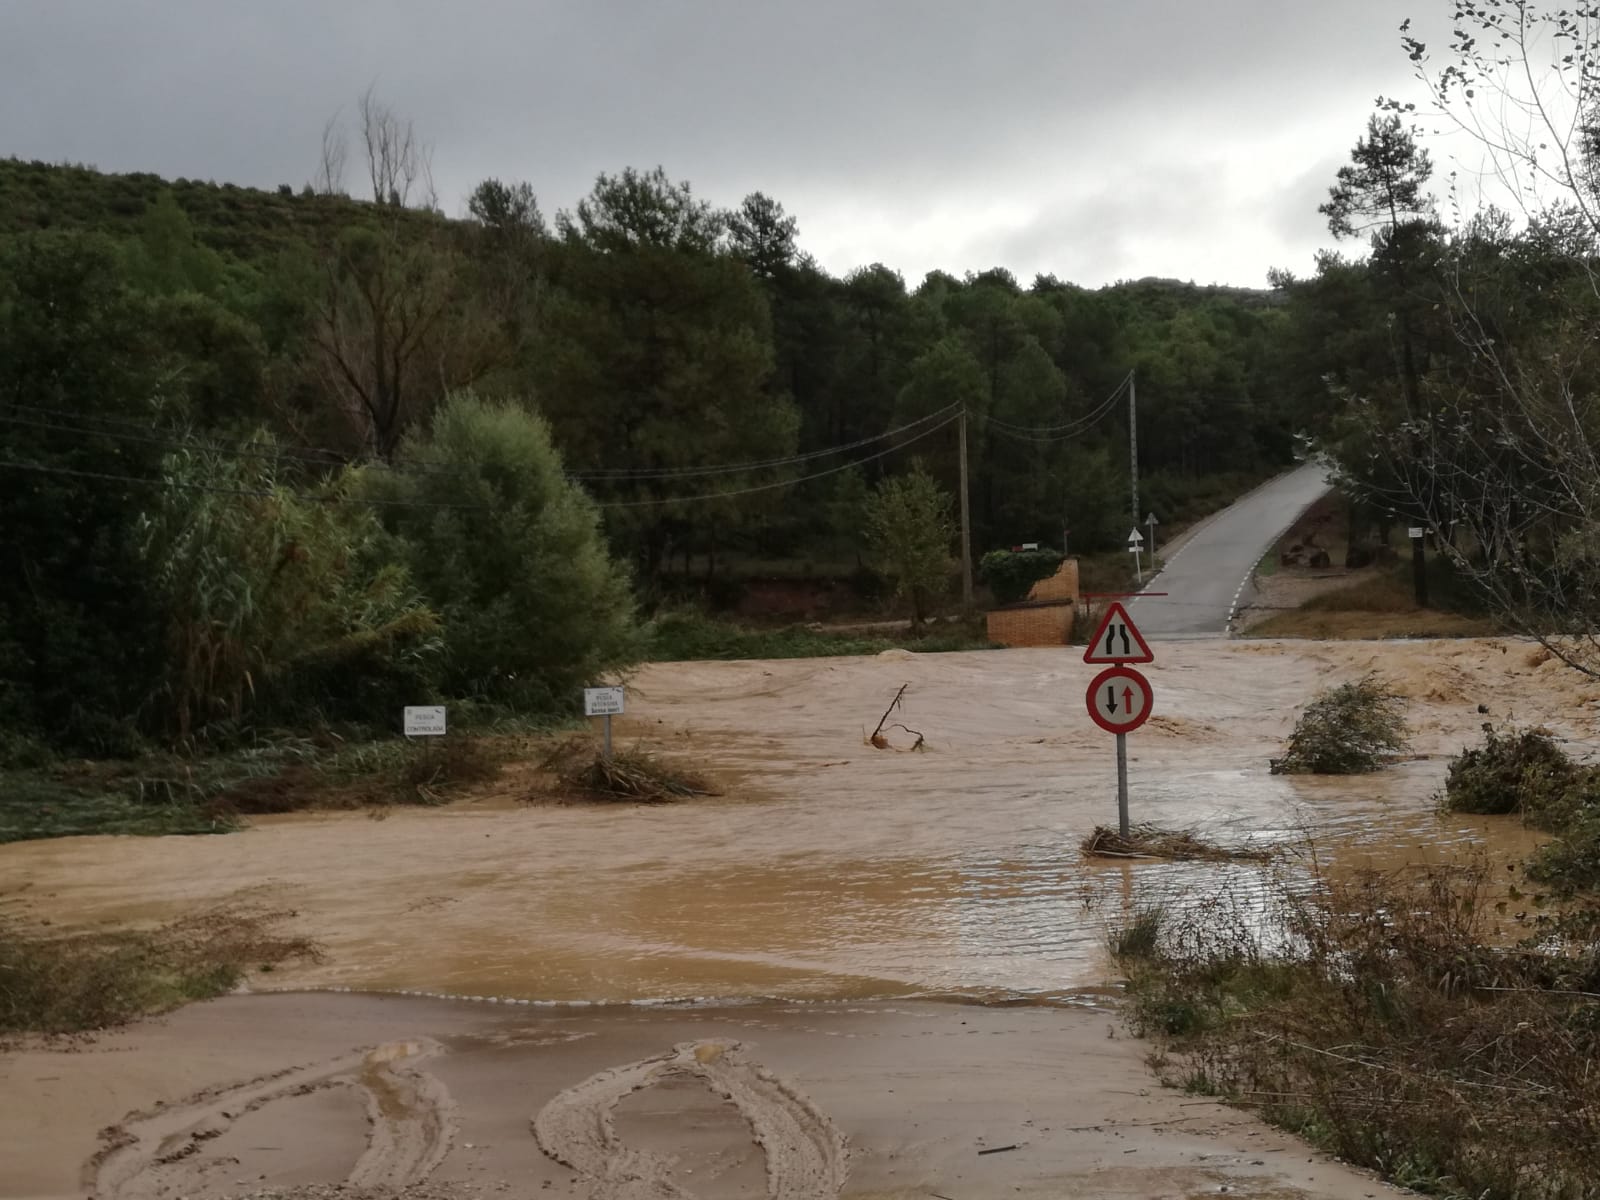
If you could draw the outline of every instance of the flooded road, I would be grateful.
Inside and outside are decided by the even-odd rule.
[[[562,1002],[775,997],[816,1000],[927,996],[1050,998],[1105,984],[1104,929],[1134,902],[1250,893],[1264,877],[1254,865],[1085,862],[1077,846],[1095,824],[1115,820],[1113,741],[1088,722],[1081,695],[1092,670],[1066,649],[793,661],[650,665],[630,683],[629,716],[617,733],[720,774],[726,796],[656,809],[515,805],[523,773],[511,770],[495,797],[437,810],[397,810],[381,821],[350,813],[264,818],[245,834],[204,838],[87,838],[0,846],[3,891],[64,927],[157,919],[240,895],[299,910],[296,927],[326,944],[327,961],[258,978],[256,985],[404,990]],[[1600,734],[1600,691],[1519,641],[1412,643],[1179,642],[1158,646],[1155,717],[1129,740],[1133,819],[1196,829],[1221,842],[1316,847],[1339,868],[1449,858],[1482,848],[1499,860],[1521,858],[1533,841],[1511,820],[1440,818],[1432,805],[1447,762],[1490,719],[1546,723],[1585,750]],[[1298,707],[1323,687],[1377,668],[1410,699],[1415,751],[1426,757],[1366,778],[1297,780],[1268,774]],[[909,684],[901,720],[926,736],[926,750],[868,748],[863,741],[900,684]]]

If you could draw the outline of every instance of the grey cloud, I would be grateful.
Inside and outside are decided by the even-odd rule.
[[[435,144],[435,173],[448,211],[485,175],[529,180],[547,211],[573,204],[601,170],[660,164],[723,204],[757,188],[773,193],[800,218],[803,240],[838,270],[827,246],[858,246],[844,214],[863,213],[890,225],[932,206],[970,205],[977,226],[960,237],[853,253],[899,265],[913,278],[951,253],[1022,252],[1018,236],[981,215],[996,207],[1042,213],[1060,193],[1063,173],[1106,178],[1164,163],[1181,173],[1329,111],[1355,131],[1377,92],[1403,90],[1408,71],[1393,38],[1398,18],[1390,0],[1345,0],[1336,6],[1253,0],[1089,2],[1085,0],[817,0],[782,5],[751,0],[580,0],[534,3],[505,0],[280,0],[252,4],[194,0],[9,0],[0,6],[0,153],[259,185],[304,182],[313,172],[322,121],[371,82]],[[1107,231],[1083,267],[1115,275],[1143,271],[1124,256],[1152,240],[1113,208],[1100,213]],[[1163,220],[1161,245],[1182,236],[1184,214],[1148,205],[1142,220]],[[1265,188],[1282,163],[1261,162]],[[1314,154],[1344,151],[1344,136]]]

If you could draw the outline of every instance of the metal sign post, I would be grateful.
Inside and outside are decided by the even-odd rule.
[[[1157,566],[1156,551],[1156,542],[1155,527],[1160,523],[1152,510],[1145,518],[1145,525],[1148,531],[1148,551],[1151,557],[1152,569],[1155,570]]]
[[[1129,552],[1135,555],[1137,580],[1142,586],[1142,565],[1140,560],[1141,548],[1144,539],[1136,527],[1131,532],[1128,539],[1128,546]]]
[[[1126,839],[1130,833],[1129,800],[1126,743],[1126,733],[1115,734],[1118,795],[1118,808],[1119,830],[1121,836]]]
[[[1152,652],[1121,604],[1112,603],[1084,653],[1084,661],[1092,664],[1111,663],[1089,683],[1085,699],[1090,718],[1101,728],[1115,735],[1119,832],[1125,838],[1130,834],[1130,825],[1126,735],[1146,723],[1153,709],[1153,691],[1146,677],[1128,663],[1153,661]]]
[[[600,716],[604,717],[604,759],[609,762],[613,754],[612,725],[612,716],[624,714],[625,705],[625,692],[622,686],[584,688],[585,716]]]

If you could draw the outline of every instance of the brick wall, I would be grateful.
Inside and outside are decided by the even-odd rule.
[[[1075,604],[1079,598],[1079,569],[1077,559],[1070,558],[1063,561],[1055,574],[1034,584],[1027,598],[1033,601],[1054,601]]]
[[[987,635],[990,640],[1009,647],[1065,645],[1070,637],[1075,610],[1071,602],[1033,601],[990,611],[986,617]],[[1073,587],[1076,591],[1076,564],[1073,562]]]

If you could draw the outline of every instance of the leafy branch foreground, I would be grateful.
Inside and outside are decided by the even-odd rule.
[[[1509,947],[1486,898],[1486,866],[1358,875],[1348,882],[1316,879],[1310,889],[1281,883],[1271,891],[1273,937],[1265,942],[1259,903],[1144,910],[1111,936],[1111,947],[1128,979],[1130,1024],[1162,1043],[1155,1061],[1166,1081],[1258,1109],[1267,1119],[1350,1161],[1376,1169],[1394,1182],[1437,1194],[1493,1200],[1594,1200],[1600,1192],[1600,955],[1595,939],[1600,913],[1540,923],[1539,940]]]
[[[314,942],[278,931],[294,912],[236,904],[192,915],[150,931],[50,935],[0,919],[0,1035],[28,1032],[57,1034],[101,1029],[230,991],[252,970],[267,971],[289,959],[318,960],[321,952]]]

